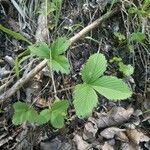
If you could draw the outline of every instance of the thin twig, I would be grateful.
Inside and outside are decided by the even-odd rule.
[[[25,76],[24,76],[15,83],[11,88],[1,95],[0,96],[0,103],[4,102],[6,100],[16,93],[16,91],[17,91],[26,83],[30,80],[39,72],[47,65],[47,60],[45,59],[32,70]],[[119,11],[118,8],[116,8],[108,12],[92,23],[83,29],[81,31],[71,38],[70,39],[71,44],[72,44],[77,41],[90,31],[95,28],[103,22],[109,18],[117,12]]]
[[[87,26],[74,36],[70,39],[71,44],[75,43],[77,41],[83,37],[83,36],[95,28],[103,22],[109,18],[117,12],[118,12],[118,7],[114,9],[113,10],[108,12],[102,16],[98,19],[93,22],[89,25]]]
[[[76,86],[70,86],[72,87],[63,88],[65,89],[57,90],[56,92],[59,93],[70,90],[71,90]],[[53,93],[51,94],[55,94],[55,92],[51,92]]]
[[[47,62],[46,58],[45,60],[44,60],[32,70],[25,76],[24,76],[15,83],[11,88],[1,95],[0,96],[0,101],[1,99],[0,103],[2,103],[2,102],[10,97],[17,91],[26,83],[31,79],[39,72],[46,66]]]

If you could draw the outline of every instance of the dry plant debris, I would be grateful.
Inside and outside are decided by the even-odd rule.
[[[89,122],[90,121],[95,124],[96,124],[98,128],[103,128],[116,125],[121,125],[129,120],[134,111],[133,108],[123,109],[125,108],[119,107],[114,107],[116,108],[112,108],[109,112],[105,113],[100,113],[99,112],[98,117],[97,119],[93,118],[89,118]]]
[[[149,47],[150,36],[149,23],[149,13],[150,0],[123,1],[107,0],[88,0],[84,1],[76,0],[43,0],[45,1],[38,0],[34,1],[30,0],[1,0],[0,3],[0,106],[0,148],[6,150],[36,149],[46,150],[50,149],[55,150],[114,150],[118,149],[127,150],[149,150],[150,144],[150,85],[149,78],[150,74],[149,59],[150,54]],[[115,76],[123,80],[133,90],[133,95],[127,99],[122,101],[108,98],[107,93],[104,97],[96,92],[96,95],[98,103],[92,114],[86,118],[77,117],[73,104],[73,92],[76,85],[82,82],[82,72],[84,64],[91,55],[96,53],[100,53],[106,56],[108,62],[108,66],[104,75]],[[47,43],[49,49],[54,41],[61,36],[67,37],[70,43],[69,50],[62,54],[67,58],[70,65],[70,74],[66,75],[59,72],[55,72],[48,66],[49,60],[46,59],[42,60],[28,54],[28,45],[42,42]],[[51,118],[55,125],[63,125],[60,129],[56,129],[51,123],[42,124],[25,122],[21,125],[15,126],[12,123],[12,117],[14,113],[13,104],[18,101],[26,103],[27,110],[22,109],[30,114],[22,116],[22,119],[26,120],[34,114],[30,111],[34,108],[37,113],[42,113],[43,120]],[[65,113],[62,106],[57,105],[53,106],[54,101],[60,99],[66,100]],[[57,111],[57,106],[61,111]],[[94,67],[90,67],[91,71]],[[103,89],[105,94],[105,87]],[[92,100],[87,98],[88,101]]]

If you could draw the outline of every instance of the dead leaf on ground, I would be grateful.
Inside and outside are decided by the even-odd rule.
[[[128,142],[130,143],[126,142],[128,143],[122,143],[121,148],[119,149],[124,150],[138,150],[139,149],[137,144],[136,146],[134,145],[133,144],[133,143]]]
[[[40,150],[75,150],[75,148],[72,143],[73,142],[71,142],[67,140],[68,141],[64,140],[66,141],[60,140],[57,136],[55,139],[43,141],[40,143]]]
[[[133,143],[138,144],[141,142],[148,142],[150,139],[150,138],[143,133],[144,132],[138,131],[135,129],[131,130],[133,129],[128,129],[126,132],[128,137]]]
[[[125,133],[123,132],[118,132],[116,139],[121,141],[124,142],[128,142],[129,140]]]
[[[91,146],[91,145],[87,143],[87,142],[82,139],[82,137],[77,134],[74,136],[73,142],[74,141],[77,147],[77,150],[90,150]]]
[[[115,135],[119,135],[120,132],[125,131],[127,131],[125,129],[121,129],[116,127],[109,127],[111,128],[107,128],[103,130],[100,134],[101,136],[107,139],[111,139],[114,138]]]
[[[111,145],[106,142],[105,143],[101,148],[101,150],[114,150],[114,149]]]
[[[39,107],[40,108],[44,108],[49,106],[49,103],[45,100],[47,99],[42,98],[38,98],[36,102],[35,101],[35,106]]]
[[[93,123],[97,124],[98,129],[99,128],[103,128],[116,125],[121,125],[129,120],[130,116],[132,115],[134,111],[133,108],[123,109],[125,108],[119,107],[114,107],[116,108],[112,108],[108,113],[101,113],[98,115],[98,119],[92,118],[93,117],[89,118],[89,122],[90,121]]]
[[[90,122],[86,123],[84,127],[83,138],[86,140],[91,139],[95,139],[95,136],[98,130],[97,125],[92,123],[93,122]]]

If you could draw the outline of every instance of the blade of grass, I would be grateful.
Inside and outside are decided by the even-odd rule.
[[[15,39],[24,41],[31,45],[32,44],[29,40],[19,33],[13,31],[5,27],[1,24],[0,25],[0,30],[1,30],[9,35],[13,36]]]

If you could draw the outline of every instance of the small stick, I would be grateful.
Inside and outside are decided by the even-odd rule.
[[[72,44],[81,38],[86,34],[91,31],[91,30],[95,28],[103,22],[109,18],[117,12],[119,11],[118,7],[116,7],[116,8],[108,12],[102,16],[98,19],[93,22],[89,25],[87,26],[74,36],[71,38],[70,39],[71,44]]]
[[[47,62],[46,58],[45,60],[44,60],[32,70],[25,76],[24,76],[17,81],[11,88],[1,95],[0,96],[0,102],[1,104],[4,100],[9,98],[10,97],[17,91],[26,83],[31,79],[39,72],[46,66]]]
[[[46,67],[47,63],[47,60],[45,59],[32,70],[25,76],[24,76],[20,79],[9,89],[4,93],[1,95],[0,96],[0,103],[4,102],[5,100],[9,98],[13,95],[26,83],[31,79],[45,67]],[[72,44],[78,40],[93,29],[95,28],[103,22],[119,11],[119,9],[117,8],[114,9],[108,12],[102,16],[98,19],[94,21],[94,22],[87,26],[74,36],[71,38],[70,39],[71,44]]]

